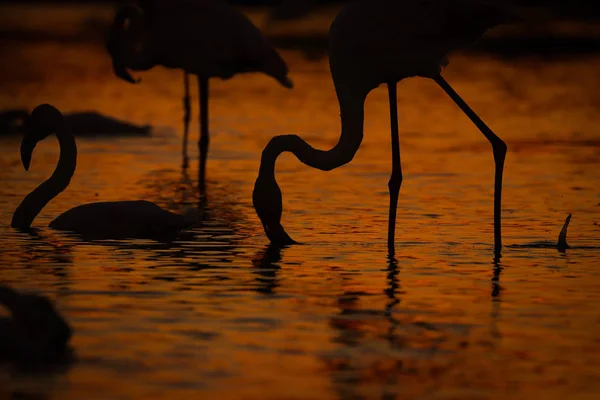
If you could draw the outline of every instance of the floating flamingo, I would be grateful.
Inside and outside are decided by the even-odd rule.
[[[192,209],[187,215],[179,215],[165,210],[153,203],[146,201],[120,201],[116,202],[100,202],[81,205],[67,211],[52,221],[49,226],[54,229],[73,232],[89,239],[146,238],[161,238],[170,236],[191,225],[195,220]],[[47,203],[67,188],[76,169],[77,149],[75,140],[62,114],[51,105],[43,104],[34,109],[26,122],[25,133],[21,145],[21,159],[25,170],[29,169],[33,151],[37,143],[54,132],[58,138],[60,146],[60,155],[57,167],[51,177],[26,196],[14,212],[11,227],[19,229],[28,229],[35,218]]]
[[[209,143],[208,118],[208,78],[216,77],[227,79],[244,72],[262,72],[274,78],[282,85],[288,88],[293,86],[288,76],[288,67],[275,49],[270,45],[245,15],[219,0],[178,0],[174,1],[156,0],[152,2],[145,1],[144,9],[131,5],[122,6],[116,14],[107,47],[112,57],[115,74],[129,82],[137,83],[126,69],[147,70],[157,65],[162,65],[169,68],[182,68],[184,72],[186,114],[189,118],[188,72],[198,76],[200,104],[200,139],[198,143],[200,153],[199,176],[200,191],[204,190],[206,159]],[[183,168],[188,166],[187,149],[187,128],[183,140]]]
[[[495,163],[494,226],[494,244],[497,251],[501,249],[501,196],[503,169],[507,145],[492,132],[451,87],[441,75],[442,68],[448,64],[447,55],[455,49],[473,42],[492,26],[517,20],[515,16],[507,10],[477,0],[358,0],[344,8],[331,25],[329,36],[330,68],[340,107],[342,131],[339,141],[331,150],[326,151],[315,149],[297,135],[286,135],[273,137],[263,151],[260,167],[253,194],[253,204],[270,241],[280,246],[295,243],[281,226],[282,195],[275,179],[275,163],[280,153],[290,151],[304,164],[325,171],[334,169],[350,162],[360,146],[363,136],[364,104],[367,95],[382,83],[388,84],[391,120],[392,152],[392,174],[389,182],[390,202],[388,233],[388,250],[393,254],[397,204],[402,178],[398,130],[396,84],[404,78],[419,76],[433,79],[477,126],[492,145]]]
[[[72,334],[72,330],[68,324],[61,316],[46,297],[32,294],[21,294],[5,285],[0,285],[0,303],[10,311],[12,318],[0,318],[0,360],[21,362],[26,361],[55,361],[68,353],[68,342]]]

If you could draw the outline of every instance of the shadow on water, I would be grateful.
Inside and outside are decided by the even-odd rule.
[[[491,294],[490,326],[490,330],[489,328],[491,338],[501,338],[501,334],[498,325],[498,321],[500,317],[501,307],[501,292],[504,290],[500,283],[500,277],[504,268],[501,262],[501,256],[499,255],[494,257],[493,262],[493,272],[491,282],[492,289]]]
[[[406,373],[402,357],[398,357],[407,343],[402,331],[408,322],[399,320],[394,314],[394,310],[401,302],[401,293],[400,270],[396,257],[388,255],[387,267],[385,270],[387,283],[384,292],[387,298],[383,310],[371,310],[361,309],[359,304],[361,293],[344,292],[338,298],[339,313],[330,319],[330,325],[337,333],[332,340],[340,348],[323,358],[325,368],[330,375],[334,389],[339,399],[359,399],[374,398],[371,394],[380,393],[376,398],[387,399],[396,398],[397,387],[401,375]],[[374,347],[375,354],[364,354],[364,358],[351,349]],[[379,342],[387,342],[387,349],[377,349]],[[369,396],[364,394],[365,388],[369,388]]]
[[[238,231],[238,226],[244,223],[244,215],[236,210],[237,204],[229,198],[229,189],[223,186],[209,185],[204,196],[198,197],[197,182],[189,176],[185,169],[179,176],[172,170],[151,171],[139,184],[144,190],[141,197],[155,199],[157,203],[170,209],[182,211],[191,207],[197,212],[198,220],[193,226],[172,236],[157,240],[110,240],[88,241],[89,243],[118,248],[120,257],[143,257],[144,262],[149,262],[151,269],[155,265],[177,265],[189,271],[197,271],[233,262],[231,258],[241,252],[239,246],[243,237]]]
[[[74,244],[71,242],[60,237],[45,233],[42,229],[36,228],[30,228],[26,230],[21,230],[18,240],[12,242],[10,247],[4,249],[0,254],[7,265],[18,266],[23,269],[34,275],[45,275],[53,277],[55,280],[54,285],[57,290],[57,298],[68,292],[71,286],[71,273],[74,262]]]
[[[265,294],[273,294],[280,285],[277,279],[277,273],[281,268],[278,264],[281,260],[281,248],[270,244],[259,251],[252,260],[252,264],[254,268],[253,273],[255,275],[256,285],[256,291]]]
[[[468,346],[470,325],[436,322],[422,310],[401,308],[403,294],[398,261],[394,256],[389,256],[385,271],[387,284],[384,292],[387,298],[383,310],[369,310],[360,308],[361,293],[343,292],[338,298],[339,313],[330,319],[330,326],[337,332],[332,341],[339,347],[322,358],[338,399],[365,399],[370,398],[395,399],[423,389],[418,382],[451,373],[454,367],[453,355],[461,353]],[[490,334],[492,338],[500,338],[497,322],[500,315],[500,276],[503,269],[498,256],[493,258],[490,322]]]

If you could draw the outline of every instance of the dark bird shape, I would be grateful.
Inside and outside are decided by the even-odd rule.
[[[567,235],[568,227],[570,223],[572,215],[568,214],[559,234],[556,242],[552,241],[539,241],[520,245],[518,244],[507,246],[513,248],[554,248],[562,252],[572,247],[567,244]]]
[[[507,148],[506,144],[492,132],[451,87],[441,75],[442,70],[448,63],[448,55],[451,51],[474,42],[488,29],[500,24],[515,21],[514,15],[510,12],[482,1],[468,0],[357,0],[345,7],[331,25],[329,35],[330,68],[340,107],[342,128],[339,142],[331,149],[326,151],[315,149],[297,135],[285,135],[273,137],[263,151],[260,167],[253,194],[253,204],[270,241],[281,246],[295,243],[281,226],[282,195],[275,178],[275,163],[281,152],[292,152],[303,164],[325,171],[332,170],[350,162],[361,145],[364,127],[364,103],[368,94],[381,84],[388,84],[391,121],[392,157],[392,174],[389,182],[390,202],[388,233],[388,250],[393,254],[397,204],[402,178],[397,113],[397,83],[403,79],[416,76],[430,78],[438,84],[474,123],[492,145],[495,163],[494,224],[494,241],[496,252],[501,249],[501,192],[504,161]]]
[[[72,335],[72,329],[54,307],[48,298],[33,294],[22,294],[4,285],[0,285],[0,303],[10,312],[11,316],[0,318],[0,360],[15,362],[32,362],[57,361],[69,353],[68,343]]]
[[[228,79],[239,73],[261,72],[274,78],[282,85],[288,88],[293,86],[288,76],[288,67],[278,53],[267,41],[245,15],[220,0],[156,0],[140,2],[141,8],[134,5],[125,5],[117,10],[107,43],[107,48],[112,58],[115,74],[130,83],[137,83],[128,70],[141,71],[148,70],[157,65],[184,70],[184,84],[186,92],[184,98],[185,113],[184,120],[185,125],[183,141],[183,167],[188,167],[187,147],[189,116],[189,106],[188,73],[198,76],[200,108],[200,138],[198,144],[200,156],[199,171],[199,187],[202,192],[205,184],[206,159],[209,146],[208,111],[209,79],[215,77]]]
[[[71,128],[71,132],[76,136],[130,136],[149,136],[152,128],[148,125],[142,126],[133,124],[91,111],[68,113],[63,116]],[[0,112],[0,134],[12,134],[23,133],[24,122],[29,115],[28,111],[24,109],[14,109]]]
[[[161,238],[171,236],[195,222],[195,216],[192,210],[184,215],[179,215],[165,210],[153,203],[141,200],[133,201],[100,202],[81,205],[65,212],[52,221],[49,226],[54,229],[76,233],[90,239],[149,238]],[[26,196],[14,212],[11,224],[13,228],[25,230],[29,228],[35,218],[47,203],[68,187],[76,168],[77,149],[75,140],[66,121],[57,109],[47,104],[42,104],[34,109],[25,124],[25,133],[21,143],[21,160],[25,169],[29,169],[33,151],[37,143],[54,132],[60,144],[60,155],[57,167],[51,177]]]

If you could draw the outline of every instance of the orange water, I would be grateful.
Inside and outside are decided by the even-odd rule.
[[[9,227],[12,212],[24,196],[52,172],[59,152],[54,138],[37,146],[29,173],[19,164],[19,137],[0,138],[0,283],[49,295],[75,328],[73,343],[79,360],[66,370],[34,376],[0,368],[0,398],[9,398],[9,393],[36,394],[45,399],[144,399],[211,398],[234,399],[418,399],[595,398],[600,388],[600,266],[600,183],[600,74],[600,57],[546,62],[533,59],[507,62],[480,56],[455,55],[444,76],[508,145],[503,203],[504,255],[496,267],[492,260],[492,209],[493,163],[490,145],[435,83],[417,78],[399,84],[399,107],[404,178],[399,205],[396,260],[388,260],[386,249],[388,182],[391,165],[387,92],[383,87],[373,92],[367,100],[364,143],[352,164],[327,173],[309,169],[287,154],[277,163],[278,179],[284,195],[284,225],[293,238],[306,244],[272,252],[250,202],[262,147],[277,133],[299,133],[317,148],[331,148],[339,136],[339,112],[326,60],[307,62],[299,52],[283,52],[296,87],[290,92],[268,78],[256,75],[211,82],[211,145],[208,172],[208,207],[194,240],[181,240],[169,246],[149,241],[86,243],[46,228],[51,219],[74,205],[101,200],[149,199],[177,212],[195,204],[194,169],[188,178],[179,171],[182,79],[180,71],[157,69],[145,74],[137,87],[115,79],[102,47],[79,43],[2,44],[0,106],[4,109],[49,102],[64,111],[94,110],[123,119],[156,125],[153,138],[79,139],[78,170],[69,188],[44,209],[33,224],[41,229],[36,237],[18,233]],[[509,245],[555,239],[568,212],[574,214],[569,233],[570,250],[563,254],[553,249],[514,248]],[[197,139],[196,105],[192,138]]]

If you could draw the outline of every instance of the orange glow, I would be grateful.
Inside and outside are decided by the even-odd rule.
[[[503,204],[504,241],[506,245],[556,239],[565,215],[574,213],[568,241],[575,248],[563,255],[552,249],[506,248],[494,277],[492,212],[493,168],[491,146],[437,85],[422,79],[410,79],[398,85],[401,151],[404,175],[398,210],[396,263],[387,261],[385,243],[391,158],[387,91],[380,87],[367,99],[364,142],[352,164],[327,173],[309,169],[287,153],[277,163],[277,178],[284,196],[283,224],[293,238],[306,244],[273,253],[266,250],[267,241],[252,206],[251,195],[263,147],[273,135],[297,133],[318,148],[331,148],[339,138],[339,111],[326,59],[308,62],[300,51],[283,51],[296,87],[290,92],[263,75],[246,75],[211,83],[211,145],[208,164],[208,206],[194,240],[186,239],[167,245],[144,240],[87,244],[46,227],[53,218],[75,205],[98,201],[148,199],[179,213],[196,204],[195,161],[187,177],[179,172],[182,119],[182,72],[160,68],[141,74],[141,85],[129,85],[113,76],[109,58],[99,42],[1,42],[4,63],[0,63],[0,108],[29,108],[47,101],[65,112],[95,110],[114,117],[155,127],[152,138],[78,138],[79,157],[76,174],[67,190],[51,202],[33,223],[40,229],[37,237],[15,232],[9,226],[12,213],[25,195],[52,173],[59,149],[53,136],[36,147],[29,173],[19,164],[19,137],[0,138],[0,282],[49,294],[74,327],[73,345],[81,360],[65,372],[40,378],[12,375],[0,368],[0,395],[34,387],[51,398],[82,399],[94,393],[103,398],[152,399],[185,398],[284,399],[379,398],[388,392],[404,399],[434,394],[451,398],[529,398],[560,399],[599,392],[600,365],[599,196],[599,57],[552,62],[538,60],[502,61],[483,55],[456,54],[444,74],[464,99],[508,145]],[[193,94],[192,144],[197,140],[197,93]],[[493,278],[503,290],[492,297]]]

